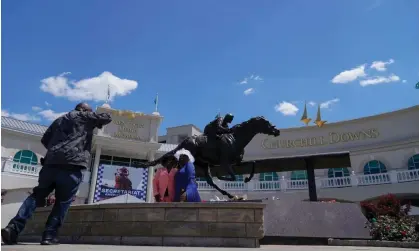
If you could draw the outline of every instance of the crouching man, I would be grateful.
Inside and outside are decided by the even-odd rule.
[[[41,242],[42,245],[50,245],[59,244],[57,238],[58,230],[61,226],[72,201],[77,192],[82,179],[82,170],[87,168],[89,163],[94,128],[99,128],[111,122],[111,118],[109,114],[104,113],[100,114],[93,112],[89,105],[85,103],[81,103],[76,106],[74,110],[56,119],[45,132],[41,140],[41,142],[47,150],[42,169],[39,173],[38,184],[33,190],[33,193],[24,201],[17,214],[1,232],[3,242],[7,245],[16,244],[19,235],[37,207],[44,206],[46,198],[55,189],[55,201],[51,212],[46,223]]]

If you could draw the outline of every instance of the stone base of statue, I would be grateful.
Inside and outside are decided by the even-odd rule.
[[[252,248],[259,247],[259,240],[264,236],[263,217],[263,210],[266,205],[261,202],[241,202],[233,203],[211,202],[203,203],[143,203],[84,205],[72,206],[60,231],[59,236],[61,243],[82,244],[171,246],[220,247],[243,247]],[[41,208],[36,211],[18,241],[23,242],[39,242],[46,220],[51,208]]]
[[[289,244],[306,244],[315,243],[322,244],[322,241],[327,244],[327,238],[346,239],[371,239],[368,229],[364,227],[367,220],[363,214],[359,205],[354,203],[334,203],[295,201],[268,200],[264,211],[265,223],[265,237],[262,243]]]

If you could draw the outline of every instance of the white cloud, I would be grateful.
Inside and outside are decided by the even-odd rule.
[[[257,75],[258,76],[254,76],[252,75],[253,78],[252,79],[256,81],[263,81],[263,77],[262,79],[261,77]]]
[[[42,108],[37,106],[33,106],[32,109],[34,111],[41,111],[42,109]]]
[[[88,100],[99,101],[105,101],[107,97],[108,84],[110,87],[110,101],[116,96],[124,96],[130,93],[137,88],[138,84],[137,81],[125,79],[121,79],[115,76],[111,73],[105,71],[97,77],[89,78],[76,81],[69,80],[66,76],[69,73],[64,73],[57,76],[49,77],[41,80],[41,85],[40,87],[42,91],[49,93],[57,97],[65,97],[72,101]]]
[[[385,83],[396,82],[400,81],[400,77],[396,75],[393,74],[387,77],[380,76],[372,78],[365,80],[360,81],[360,85],[364,87],[364,86],[381,84]]]
[[[369,7],[365,10],[370,11],[381,6],[382,2],[382,0],[375,0],[374,3],[369,6]]]
[[[342,84],[346,83],[351,82],[361,77],[362,77],[366,76],[365,69],[365,64],[364,64],[350,70],[346,70],[342,72],[337,75],[332,79],[332,83],[338,84]]]
[[[402,83],[407,83],[407,80],[402,80]]]
[[[331,100],[330,100],[320,103],[320,108],[325,109],[327,109],[331,107],[331,105],[332,105],[340,101],[340,99],[339,98],[335,98]]]
[[[313,101],[309,101],[308,104],[311,106],[315,106],[316,104],[317,103]]]
[[[246,95],[250,95],[254,93],[255,92],[254,88],[250,88],[246,89],[244,92],[243,91],[244,95],[248,96]]]
[[[274,108],[276,112],[281,112],[283,115],[288,116],[295,116],[299,110],[294,104],[284,101],[276,105],[275,106]]]
[[[247,84],[250,82],[263,82],[263,78],[258,75],[256,75],[252,74],[251,76],[247,77],[246,76],[243,80],[239,81],[239,83],[240,85]]]
[[[387,70],[387,66],[394,63],[394,61],[393,59],[389,59],[389,61],[375,61],[371,64],[370,68],[382,72]]]
[[[26,113],[22,114],[16,113],[10,113],[6,110],[1,110],[1,115],[6,117],[10,117],[18,120],[27,121],[39,121],[40,119],[40,118]]]
[[[240,85],[245,84],[249,83],[248,82],[248,78],[244,78],[243,80],[239,82]]]
[[[46,101],[45,100],[45,105],[49,107],[52,106],[51,104]]]
[[[44,118],[49,121],[52,121],[61,116],[67,113],[65,112],[63,112],[59,113],[55,112],[50,109],[46,110],[44,110],[39,112],[38,114],[40,115]]]

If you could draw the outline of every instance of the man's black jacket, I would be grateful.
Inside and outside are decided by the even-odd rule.
[[[109,114],[103,113],[100,114],[93,112],[72,111],[56,119],[50,126],[44,134],[41,140],[41,142],[47,150],[47,153],[44,160],[44,165],[71,165],[80,166],[80,168],[88,168],[90,159],[93,134],[93,130],[97,127],[101,128],[102,126],[111,122],[112,120]]]

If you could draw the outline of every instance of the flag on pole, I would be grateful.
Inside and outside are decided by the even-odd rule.
[[[110,99],[110,86],[108,83],[107,96],[106,103],[108,103]]]
[[[158,110],[158,100],[159,102],[158,98],[158,94],[157,92],[155,99],[154,100],[155,108],[155,112],[159,111]]]

